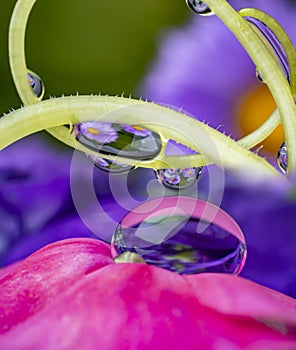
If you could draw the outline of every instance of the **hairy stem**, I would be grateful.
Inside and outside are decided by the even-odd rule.
[[[212,162],[229,170],[233,173],[250,178],[261,179],[268,177],[281,176],[274,168],[264,160],[243,147],[233,140],[214,129],[194,119],[168,108],[147,102],[117,97],[89,96],[77,96],[52,99],[19,109],[0,119],[0,131],[2,136],[0,140],[0,149],[2,149],[20,138],[41,130],[67,124],[71,125],[80,122],[101,120],[109,122],[132,124],[139,124],[160,134],[165,142],[172,139],[202,154],[207,163]],[[138,166],[151,168],[199,166],[193,161],[199,161],[199,157],[190,156],[168,157],[162,154],[160,159],[157,158],[149,162],[143,161],[136,164]],[[134,164],[135,162],[126,158],[117,158],[117,160],[129,164]],[[114,159],[110,156],[101,155],[105,158]]]
[[[289,157],[288,168],[288,172],[295,171],[296,165],[296,109],[292,92],[286,78],[283,73],[271,51],[267,48],[265,44],[247,22],[224,0],[204,0],[211,9],[233,33],[248,53],[258,69],[263,74],[265,82],[269,88],[277,105],[284,128]]]

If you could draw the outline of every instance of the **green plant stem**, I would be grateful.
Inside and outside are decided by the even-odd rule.
[[[265,82],[269,88],[273,96],[280,114],[285,133],[289,156],[288,169],[288,173],[295,171],[296,165],[296,109],[293,96],[287,80],[273,55],[260,38],[246,21],[224,0],[204,0],[211,9],[233,33],[248,53],[255,64],[264,77]]]
[[[86,121],[92,120],[90,114],[95,113],[94,118],[101,117],[105,120],[108,112],[115,109],[124,109],[128,106],[139,104],[139,102],[128,99],[96,97],[92,98],[84,97],[75,97],[64,99],[56,99],[46,102],[40,103],[28,83],[24,46],[25,46],[25,31],[30,12],[36,0],[18,0],[11,20],[9,40],[10,62],[13,76],[17,90],[22,100],[25,105],[38,103],[38,107],[31,108],[32,115],[25,120],[24,116],[29,114],[23,108],[20,113],[16,112],[8,116],[14,120],[12,134],[6,132],[6,137],[2,138],[0,144],[2,148],[17,139],[31,133],[45,128],[55,137],[72,147],[88,153],[93,153],[79,144],[70,134],[68,129],[62,124],[71,124],[83,119],[81,115],[81,108],[87,111]],[[168,139],[173,139],[203,154],[183,157],[177,156],[165,156],[163,150],[157,158],[151,161],[139,162],[139,166],[158,168],[200,166],[214,162],[233,171],[245,174],[246,170],[241,165],[242,160],[254,164],[247,167],[253,175],[266,173],[276,174],[275,170],[266,162],[237,144],[229,138],[201,123],[183,115],[177,116],[182,121],[170,120],[172,113],[162,109],[161,113],[170,115],[166,120],[166,124],[161,124],[164,120],[159,111],[156,113],[158,120],[151,124],[149,115],[146,120],[142,115],[135,118],[125,115],[124,124],[133,119],[134,124],[140,123],[157,132],[161,133],[165,144]],[[249,148],[261,142],[274,127],[278,121],[278,116],[276,112],[256,131],[238,142]],[[214,145],[212,152],[207,149],[207,141],[204,146],[199,142],[192,142],[196,137],[193,130],[185,131],[186,126],[193,125],[197,128],[196,133],[201,133],[201,139],[210,138]],[[9,124],[6,117],[0,124],[0,129]],[[130,164],[134,161],[123,158],[116,158]],[[114,157],[104,155],[104,158],[114,159]],[[150,109],[145,107],[141,112],[145,111]],[[190,135],[190,142],[187,137],[183,135]],[[17,123],[22,126],[20,131]],[[52,115],[49,121],[47,115]],[[226,154],[221,155],[221,149]],[[177,130],[172,126],[178,125]],[[67,112],[63,109],[67,105]],[[99,105],[101,102],[106,105]]]
[[[165,141],[171,139],[183,144],[202,154],[206,161],[215,163],[221,167],[224,167],[236,175],[259,180],[268,178],[281,176],[268,162],[254,154],[237,143],[233,140],[199,121],[165,107],[146,102],[117,97],[91,96],[75,96],[46,100],[33,105],[21,108],[0,119],[0,131],[2,136],[0,140],[0,150],[19,139],[40,130],[67,124],[71,125],[79,122],[101,120],[109,122],[131,124],[139,124],[160,134]],[[160,159],[155,159],[149,162],[145,161],[139,162],[137,166],[153,168],[163,168],[197,166],[195,157],[180,156],[176,157],[167,157],[162,154]],[[129,164],[136,163],[128,158],[117,158],[117,160]],[[114,159],[114,156],[100,155],[105,158]]]
[[[256,130],[240,139],[237,142],[241,145],[247,148],[252,148],[257,145],[261,142],[266,138],[266,135],[270,135],[277,127],[280,123],[280,118],[279,111],[276,109],[266,121],[259,127]]]
[[[39,100],[34,94],[27,80],[27,70],[25,56],[25,34],[26,26],[30,13],[36,1],[37,0],[19,0],[16,5],[11,19],[9,35],[9,42],[10,62],[12,73],[16,86],[17,90],[22,101],[26,105],[39,102]],[[275,122],[275,118],[271,117],[270,121],[268,120],[265,126],[265,122],[260,128],[243,139],[241,144],[248,148],[251,148],[258,144],[263,140],[273,131],[273,127],[270,129],[271,122]],[[69,137],[68,129],[62,126],[46,130],[53,136],[72,147],[79,148],[79,144],[74,140]],[[193,157],[195,164],[198,157],[199,159],[199,166],[205,165],[206,163],[203,157],[199,156],[191,156]],[[170,159],[174,162],[174,158]]]

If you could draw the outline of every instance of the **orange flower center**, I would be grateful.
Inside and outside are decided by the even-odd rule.
[[[87,127],[89,128],[87,129],[89,133],[95,135],[99,135],[100,133],[101,132],[97,129],[91,127]]]
[[[132,126],[132,128],[139,131],[143,131],[145,129],[139,126],[134,126],[136,125]]]
[[[249,93],[245,95],[238,105],[238,128],[244,136],[255,130],[257,128],[266,120],[273,111],[275,109],[276,105],[272,96],[265,84],[261,84],[258,86]],[[263,145],[263,150],[270,153],[277,154],[278,149],[280,145],[284,139],[283,127],[281,125],[276,128],[272,134],[261,143],[257,146]]]

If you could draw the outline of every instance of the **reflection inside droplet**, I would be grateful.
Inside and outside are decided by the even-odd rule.
[[[253,29],[257,32],[266,44],[270,49],[274,56],[277,60],[279,64],[289,83],[290,83],[290,69],[288,61],[287,56],[280,42],[275,35],[266,24],[259,20],[250,16],[243,17],[251,24]],[[264,78],[261,72],[256,69],[256,75],[259,81],[264,82]]]
[[[176,189],[182,189],[187,188],[195,184],[199,178],[201,173],[202,168],[200,167],[196,167],[196,168],[174,169],[160,169],[155,171],[158,179],[165,186],[169,188]]]
[[[288,164],[288,155],[286,142],[282,142],[284,143],[280,146],[277,156],[277,159],[278,165],[282,172],[285,173],[287,172]]]
[[[28,77],[28,82],[37,98],[42,99],[45,91],[44,85],[40,77],[36,74],[31,71],[29,71],[27,75]]]
[[[90,122],[85,122],[74,125],[72,134],[81,144],[90,149],[105,154],[119,156],[132,159],[141,160],[149,160],[155,158],[159,153],[162,147],[162,142],[160,136],[156,133],[150,130],[137,125],[115,124],[117,123],[92,121]]]
[[[182,274],[194,274],[202,272],[219,272],[235,274],[240,272],[244,264],[246,256],[246,248],[244,238],[238,226],[229,215],[213,205],[190,197],[168,197],[144,203],[128,214],[117,227],[112,239],[112,245],[115,256],[128,251],[137,253],[144,259],[146,263]]]
[[[200,15],[207,16],[212,15],[214,14],[205,2],[197,0],[186,0],[187,6],[194,12]]]
[[[98,168],[106,172],[112,173],[115,174],[122,174],[130,171],[135,168],[134,167],[134,166],[126,164],[103,158],[100,157],[96,155],[90,155],[88,156],[91,162]]]

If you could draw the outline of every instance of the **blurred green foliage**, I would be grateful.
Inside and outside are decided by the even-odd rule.
[[[81,94],[100,93],[114,95],[123,93],[137,97],[136,87],[147,70],[155,54],[158,41],[170,27],[182,24],[189,14],[184,0],[145,0],[141,1],[79,0],[38,0],[35,5],[31,14],[27,28],[26,43],[27,66],[41,76],[46,86],[46,98],[50,95],[56,96],[74,94],[78,91]],[[0,104],[0,112],[7,112],[10,107],[19,107],[21,103],[14,87],[9,69],[7,43],[9,21],[16,0],[1,0],[0,23],[1,42],[0,59],[0,91],[1,95]]]

